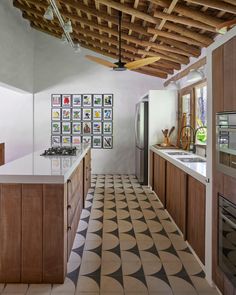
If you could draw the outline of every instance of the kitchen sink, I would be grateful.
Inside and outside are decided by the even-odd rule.
[[[205,163],[206,161],[207,160],[200,158],[196,157],[192,158],[194,157],[189,158],[191,157],[186,158],[188,157],[184,158],[178,158],[178,160],[182,161],[180,162],[191,163]]]
[[[178,156],[183,155],[188,155],[188,153],[184,152],[179,152],[175,151],[177,152],[167,152],[168,155],[174,155],[172,156],[176,155],[180,155]]]

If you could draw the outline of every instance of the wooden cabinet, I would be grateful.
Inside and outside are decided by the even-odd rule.
[[[205,206],[205,196],[206,192],[205,185],[200,182],[194,178],[188,175],[188,182],[187,205],[187,240],[202,262],[204,265],[205,263]]]
[[[160,156],[155,153],[153,159],[153,189],[162,203],[165,209],[166,205],[166,160],[164,159]]]
[[[166,168],[166,208],[172,217],[176,224],[182,232],[185,238],[186,234],[186,204],[187,182],[187,174],[183,171],[167,161]]]
[[[151,150],[150,149],[149,156],[149,185],[153,190],[154,186],[154,179],[153,181],[154,175],[154,152]]]
[[[0,166],[5,164],[5,144],[4,143],[0,143]]]
[[[38,184],[0,184],[0,283],[63,283],[67,272],[67,263],[71,250],[83,207],[84,193],[90,185],[90,170],[91,156],[89,151],[72,174],[67,183],[57,184],[48,184],[44,183]],[[87,174],[83,174],[85,169]]]
[[[84,162],[84,201],[85,201],[88,191],[91,186],[91,150],[89,150],[89,152],[85,155]]]
[[[68,244],[67,248],[68,260],[70,255],[76,233],[76,232],[80,217],[83,207],[83,182],[84,176],[83,178],[84,172],[83,161],[81,161],[81,162],[67,182],[67,209],[68,215],[67,213],[68,235],[68,240],[67,238]]]
[[[224,87],[223,85],[224,99],[224,111],[235,111],[236,109],[236,82],[235,84],[236,78],[236,37],[234,37],[226,43],[224,45],[223,52],[224,50],[223,69],[223,79]],[[217,82],[221,84],[222,86],[222,84],[221,80]]]

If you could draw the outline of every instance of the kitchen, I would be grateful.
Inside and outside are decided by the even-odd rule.
[[[5,164],[0,168],[0,294],[9,294],[221,294],[234,294],[233,257],[234,252],[233,229],[235,196],[234,161],[234,117],[223,112],[235,112],[235,42],[236,30],[234,23],[235,1],[168,1],[168,7],[165,1],[70,1],[58,1],[59,13],[63,13],[66,21],[70,16],[75,35],[71,42],[79,41],[74,48],[58,39],[63,31],[52,3],[54,21],[43,18],[51,2],[33,0],[11,1],[3,0],[0,5],[0,59],[2,65],[0,69],[0,124],[1,128],[0,161]],[[142,101],[149,103],[148,135],[145,164],[135,152],[135,119],[135,108]],[[52,145],[58,145],[58,139],[61,146],[76,146],[78,150],[57,149],[64,156],[40,156]],[[137,60],[150,57],[141,68],[119,72],[120,69],[136,67],[139,60],[132,64],[131,47]],[[147,33],[160,41],[147,56],[148,39],[140,36]],[[145,173],[147,183],[139,184],[140,174],[135,172],[135,166],[147,168],[137,170]],[[162,19],[162,24],[155,36],[154,20]],[[158,147],[162,143],[178,145],[178,149]],[[219,25],[227,21],[227,29],[218,29],[221,34],[215,33]],[[115,64],[119,56],[119,43],[121,35],[121,63]],[[197,82],[189,82],[191,74],[198,75]],[[187,15],[183,7],[188,8],[197,18]],[[173,25],[184,29],[176,32]],[[101,34],[102,46],[97,40]],[[183,127],[190,124],[194,129]],[[103,67],[104,62],[111,69]]]

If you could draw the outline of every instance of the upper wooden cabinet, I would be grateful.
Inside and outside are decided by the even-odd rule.
[[[224,79],[224,111],[236,111],[236,82],[235,84],[236,78],[236,37],[234,37],[225,44],[224,45],[224,73],[223,71]],[[220,80],[219,83],[221,84]]]
[[[186,234],[186,201],[187,175],[186,173],[169,162],[167,162],[166,167],[166,207],[176,224],[182,232],[185,238]]]
[[[153,179],[153,189],[162,203],[165,208],[166,206],[166,160],[156,154],[154,154],[153,165],[154,176]]]

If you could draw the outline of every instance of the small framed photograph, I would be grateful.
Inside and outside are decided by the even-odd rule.
[[[61,144],[61,137],[59,136],[52,136],[51,141],[51,145],[54,146],[60,146]]]
[[[92,133],[91,126],[91,122],[83,122],[83,134],[91,134]]]
[[[100,136],[93,136],[92,147],[95,148],[102,148],[102,137]]]
[[[69,136],[62,136],[62,146],[71,146],[71,137]]]
[[[93,122],[93,134],[101,134],[102,132],[102,123],[100,122]]]
[[[103,119],[106,120],[112,120],[113,116],[112,108],[104,108],[103,113]]]
[[[63,108],[62,111],[62,120],[69,121],[71,120],[71,109],[65,108]]]
[[[93,106],[96,107],[102,107],[102,95],[100,94],[96,94],[94,95],[93,96]]]
[[[52,122],[52,134],[60,134],[61,132],[61,126],[60,122]]]
[[[94,108],[93,111],[93,120],[96,121],[94,120],[99,121],[102,119],[102,109],[100,108]]]
[[[72,133],[75,134],[81,134],[81,123],[79,122],[73,122],[72,125]]]
[[[105,107],[112,107],[113,105],[113,95],[111,94],[104,94],[104,98],[103,102]]]
[[[78,108],[78,109],[73,108],[72,111],[72,120],[81,120],[81,109]]]
[[[90,108],[86,109],[88,108],[85,109],[84,107],[83,112],[83,120],[86,121],[90,121],[92,118],[92,112]]]
[[[61,107],[61,95],[59,95],[55,94],[51,96],[51,106],[54,107]]]
[[[87,144],[91,144],[91,136],[83,136],[83,138],[82,142]]]
[[[55,121],[60,121],[61,117],[61,109],[59,108],[53,108],[52,111],[52,120]]]
[[[112,136],[104,136],[103,139],[103,148],[106,149],[112,149],[113,143]]]
[[[73,94],[75,95],[72,95],[72,106],[75,107],[81,107],[82,97],[82,95],[77,94]]]
[[[113,130],[112,126],[112,122],[104,122],[103,125],[103,134],[112,134],[112,130]]]
[[[70,134],[71,132],[71,123],[69,122],[62,122],[62,134]]]
[[[72,136],[72,145],[77,146],[81,144],[81,137],[79,136]]]
[[[71,105],[71,95],[62,95],[62,107],[70,107]]]
[[[83,105],[84,107],[88,107],[92,106],[92,95],[90,94],[87,94],[83,95]]]

